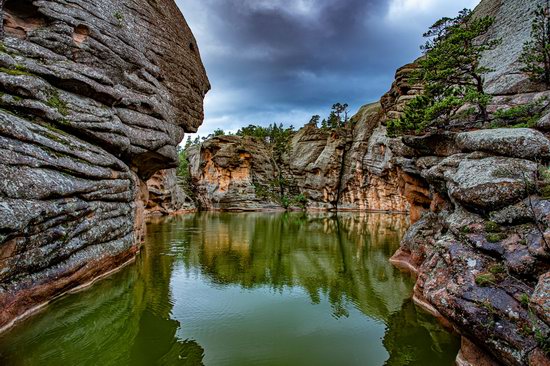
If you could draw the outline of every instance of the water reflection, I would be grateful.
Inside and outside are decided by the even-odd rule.
[[[186,266],[190,268],[199,268],[213,282],[219,284],[237,284],[245,288],[251,288],[267,285],[275,289],[298,285],[307,290],[313,303],[318,303],[322,295],[328,295],[336,317],[346,315],[345,304],[352,303],[369,316],[384,319],[391,313],[398,310],[404,299],[410,297],[411,279],[406,276],[394,277],[397,270],[390,265],[387,259],[395,250],[404,226],[405,216],[341,214],[337,217],[324,214],[312,215],[289,213],[280,215],[248,214],[246,221],[240,216],[205,213],[192,218],[192,222],[185,222],[184,227],[201,227],[199,232],[189,232],[186,241],[192,243]]]
[[[373,214],[307,214],[296,213],[274,214],[257,213],[237,214],[202,213],[158,220],[150,223],[144,249],[137,263],[86,291],[58,300],[42,314],[31,319],[0,339],[0,364],[19,365],[99,364],[104,365],[193,365],[300,364],[423,365],[428,364],[451,365],[458,346],[456,338],[445,331],[430,317],[417,312],[410,299],[412,280],[389,264],[388,259],[395,250],[406,225],[404,216]]]

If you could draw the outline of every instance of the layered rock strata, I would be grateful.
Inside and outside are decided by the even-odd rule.
[[[456,138],[463,151],[446,156],[420,156],[407,163],[409,172],[429,187],[427,195],[431,200],[430,206],[410,228],[401,244],[401,248],[392,261],[417,273],[418,277],[414,294],[416,301],[435,315],[444,317],[463,335],[497,360],[508,365],[539,365],[549,361],[543,352],[548,351],[546,342],[550,329],[550,303],[539,298],[548,296],[547,280],[550,267],[550,201],[532,192],[540,183],[538,172],[540,155],[529,155],[527,149],[546,151],[550,142],[542,133],[529,129],[496,129],[482,132],[484,142],[489,142],[492,149],[478,150],[480,131],[457,133]],[[535,135],[539,143],[527,145],[525,150],[520,151],[523,141],[527,141]],[[507,141],[512,144],[509,150],[503,149],[502,136],[508,136]],[[468,354],[464,351],[461,357],[468,359]],[[411,165],[417,168],[417,172],[412,172]]]
[[[178,177],[175,169],[168,169],[159,171],[155,174],[147,181],[148,199],[145,207],[147,215],[171,215],[183,213],[193,212],[197,210],[196,205],[189,193],[183,189],[184,184],[180,182],[181,178]]]
[[[52,1],[7,0],[2,2],[3,32],[0,50],[0,328],[55,297],[102,275],[133,258],[142,236],[143,215],[149,194],[145,181],[159,170],[177,166],[177,147],[185,131],[194,132],[203,120],[202,100],[209,86],[194,37],[174,2],[170,0],[142,0]]]
[[[279,175],[278,167],[274,161],[271,154],[264,145],[251,138],[243,138],[236,136],[223,136],[210,139],[198,146],[193,146],[188,153],[193,187],[195,191],[197,206],[204,210],[220,210],[235,211],[269,209],[276,209],[280,207],[263,187],[271,187]]]

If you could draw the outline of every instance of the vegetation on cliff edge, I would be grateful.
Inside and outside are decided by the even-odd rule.
[[[485,35],[494,22],[493,17],[473,18],[471,10],[463,9],[456,18],[443,18],[434,23],[424,35],[429,40],[421,47],[425,56],[419,60],[419,67],[413,74],[411,82],[422,85],[424,89],[422,94],[414,98],[406,105],[403,115],[398,119],[388,121],[388,135],[395,136],[410,133],[421,133],[431,127],[445,127],[459,112],[468,115],[476,114],[478,119],[487,120],[487,106],[492,98],[485,92],[483,75],[491,70],[480,65],[480,61],[483,53],[498,46],[499,40],[484,40],[481,36]]]
[[[550,87],[550,8],[548,0],[545,6],[539,6],[533,13],[533,18],[531,34],[531,39],[524,44],[523,51],[519,60],[524,65],[521,70],[526,73],[533,82],[541,82],[545,84],[547,88]]]

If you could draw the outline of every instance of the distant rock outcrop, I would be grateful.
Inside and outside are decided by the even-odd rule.
[[[175,169],[160,170],[146,182],[148,191],[148,199],[146,203],[146,211],[148,215],[170,215],[196,211],[196,207],[195,203],[189,195],[182,187],[178,181]]]
[[[46,301],[98,277],[128,261],[136,253],[141,238],[144,209],[149,195],[145,181],[159,170],[177,166],[177,147],[185,131],[194,132],[203,120],[202,100],[209,87],[195,39],[173,0],[95,0],[51,1],[5,0],[2,9],[4,35],[0,47],[0,329]]]
[[[197,204],[200,209],[207,210],[221,210],[234,211],[268,209],[275,209],[279,207],[266,192],[262,192],[261,187],[270,186],[278,177],[277,167],[272,158],[271,154],[264,145],[250,138],[243,138],[236,136],[223,136],[210,139],[198,146],[194,146],[188,153],[193,186],[195,191]]]
[[[385,127],[380,124],[383,117],[381,106],[376,103],[364,107],[351,119],[350,127],[331,130],[322,129],[313,124],[308,124],[295,133],[288,143],[280,159],[276,160],[269,146],[261,141],[250,137],[230,136],[214,137],[190,149],[189,154],[190,171],[195,188],[196,199],[202,209],[235,210],[281,209],[287,204],[293,205],[292,200],[285,202],[287,198],[302,196],[306,210],[370,210],[406,212],[409,206],[404,196],[405,185],[399,183],[398,172],[392,162],[392,151],[389,146],[398,142],[386,137]]]

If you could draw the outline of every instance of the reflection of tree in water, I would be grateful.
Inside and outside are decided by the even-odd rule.
[[[0,338],[0,365],[19,365],[24,354],[25,364],[56,365],[200,365],[205,351],[194,341],[182,341],[175,338],[179,323],[171,318],[170,281],[175,257],[158,255],[159,251],[163,251],[169,244],[167,233],[161,230],[162,226],[151,225],[147,245],[138,260],[141,265],[133,265],[107,279],[100,281],[86,291],[65,297],[54,303],[43,313],[26,321],[7,334]]]
[[[370,317],[383,321],[387,326],[384,344],[391,355],[387,366],[418,364],[427,357],[414,348],[416,344],[426,344],[427,340],[444,348],[446,334],[440,334],[431,319],[425,320],[417,315],[409,299],[413,281],[389,265],[388,258],[396,249],[406,224],[403,216],[342,214],[337,217],[327,214],[218,214],[206,213],[172,218],[149,224],[146,242],[137,264],[97,284],[87,291],[58,301],[39,317],[32,318],[0,340],[0,364],[18,365],[24,352],[26,364],[55,365],[65,364],[118,365],[200,365],[205,351],[196,341],[178,339],[176,333],[180,324],[171,316],[174,301],[169,284],[176,270],[203,276],[218,286],[237,285],[245,288],[270,287],[274,292],[297,286],[305,290],[314,304],[329,299],[334,317],[346,317],[353,307]]]
[[[366,314],[379,319],[384,319],[399,308],[404,299],[410,296],[411,283],[409,277],[398,275],[398,271],[389,264],[388,257],[397,247],[406,224],[404,216],[341,214],[337,215],[289,213],[277,215],[251,214],[230,215],[206,213],[189,219],[201,222],[183,223],[187,227],[198,224],[203,230],[195,232],[191,230],[185,242],[189,243],[188,266],[198,267],[216,284],[237,284],[245,288],[268,286],[277,291],[282,291],[285,287],[299,286],[307,291],[313,303],[319,303],[322,295],[329,299],[335,317],[347,316],[350,305]]]

